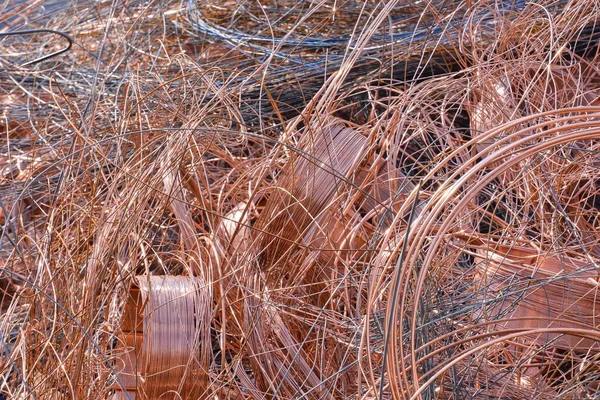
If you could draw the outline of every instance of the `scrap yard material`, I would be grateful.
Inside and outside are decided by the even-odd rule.
[[[0,7],[0,398],[173,399],[515,399],[596,398],[600,392],[600,74],[598,70],[600,1],[357,1],[119,1],[9,0]]]

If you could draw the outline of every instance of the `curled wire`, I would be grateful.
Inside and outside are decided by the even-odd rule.
[[[32,65],[42,62],[59,55],[64,53],[70,50],[72,46],[73,42],[72,38],[63,32],[58,31],[50,29],[34,29],[32,30],[26,30],[11,32],[4,32],[0,33],[0,37],[8,36],[29,35],[41,33],[49,33],[60,36],[67,40],[68,44],[64,47],[50,54],[46,55],[20,65],[24,67]]]

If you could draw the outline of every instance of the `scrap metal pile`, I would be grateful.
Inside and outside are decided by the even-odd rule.
[[[9,0],[0,6],[0,398],[78,398],[419,399],[580,399],[597,397],[600,392],[600,84],[597,1],[329,1],[120,1]]]

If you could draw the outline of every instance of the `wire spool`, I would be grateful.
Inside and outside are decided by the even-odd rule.
[[[486,311],[490,317],[504,319],[497,328],[512,329],[534,329],[555,328],[557,332],[528,336],[529,340],[538,345],[545,346],[550,345],[558,349],[587,351],[592,348],[598,349],[599,343],[595,339],[561,333],[561,329],[576,328],[598,329],[600,317],[597,304],[600,287],[596,282],[597,272],[591,262],[563,255],[537,253],[533,248],[497,245],[493,248],[480,252],[483,261],[480,281],[476,283],[487,292],[488,298],[501,298]]]
[[[205,389],[201,386],[200,372],[196,358],[199,345],[198,322],[196,315],[198,304],[199,283],[198,279],[182,276],[138,276],[132,282],[122,318],[118,352],[120,356],[115,365],[121,386],[116,384],[112,400],[131,399],[167,399],[200,398]]]
[[[257,221],[257,230],[262,233],[260,240],[262,249],[263,269],[278,276],[287,274],[286,264],[299,246],[299,238],[305,238],[315,226],[315,222],[322,218],[323,213],[334,201],[341,187],[352,180],[351,173],[360,164],[367,144],[366,139],[362,132],[345,126],[341,119],[331,118],[309,125],[303,135],[303,142],[299,144],[299,151],[293,154],[284,169],[276,187],[270,195],[260,216]]]

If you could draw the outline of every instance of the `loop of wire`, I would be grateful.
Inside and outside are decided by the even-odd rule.
[[[33,65],[47,60],[69,51],[71,49],[73,42],[72,38],[65,33],[60,31],[49,29],[33,29],[31,30],[24,30],[12,32],[0,32],[0,37],[13,36],[26,35],[30,35],[42,33],[50,33],[61,37],[67,40],[67,45],[61,49],[58,50],[50,54],[40,57],[20,65],[23,67]]]

